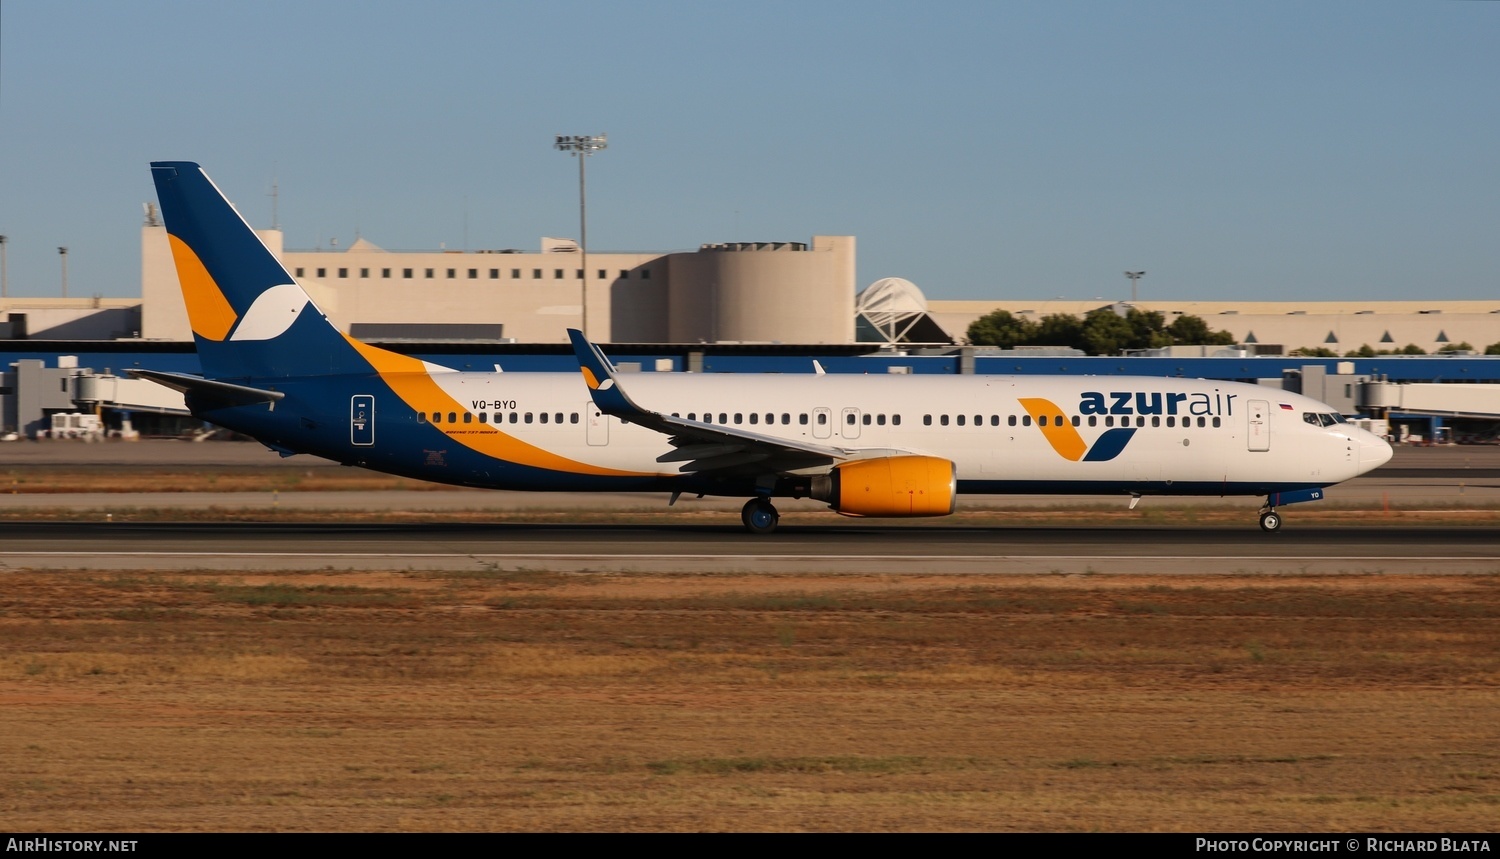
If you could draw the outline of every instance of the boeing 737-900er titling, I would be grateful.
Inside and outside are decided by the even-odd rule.
[[[1117,494],[1134,502],[1142,495],[1266,497],[1259,524],[1268,532],[1280,528],[1279,505],[1322,498],[1324,489],[1385,464],[1393,451],[1383,439],[1348,423],[1333,408],[1300,395],[1240,383],[1153,377],[809,375],[618,374],[604,354],[578,331],[568,331],[580,366],[577,373],[464,372],[371,346],[337,330],[194,162],[157,162],[152,172],[201,365],[202,376],[142,370],[134,374],[180,390],[194,416],[253,437],[285,455],[308,453],[351,465],[442,483],[512,490],[648,492],[746,497],[742,519],[750,532],[769,533],[777,527],[776,498],[812,498],[850,517],[947,516],[961,493]]]

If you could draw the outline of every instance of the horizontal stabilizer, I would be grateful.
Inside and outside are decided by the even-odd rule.
[[[276,402],[286,396],[281,392],[211,380],[192,375],[140,369],[128,369],[125,373],[134,378],[145,379],[182,392],[186,396],[221,403],[226,406]]]

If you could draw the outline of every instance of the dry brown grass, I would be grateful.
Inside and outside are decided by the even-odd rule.
[[[1500,811],[1500,579],[1493,577],[1141,577],[755,576],[372,573],[149,575],[9,571],[0,590],[1,817],[12,830],[1075,830],[1490,830]]]

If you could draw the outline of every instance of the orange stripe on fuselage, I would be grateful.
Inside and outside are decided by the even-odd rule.
[[[1019,398],[1019,402],[1037,423],[1045,438],[1058,454],[1071,461],[1079,461],[1087,450],[1087,445],[1074,427],[1065,420],[1062,410],[1045,398]],[[1047,425],[1040,425],[1045,417]]]
[[[237,314],[215,281],[194,251],[184,242],[174,235],[168,234],[169,241],[188,314],[191,328],[195,334],[208,340],[223,342],[237,320]]]
[[[501,431],[491,424],[473,424],[464,426],[462,435],[448,434],[454,441],[492,458],[521,465],[565,473],[604,476],[648,477],[655,474],[605,468],[575,461],[522,441]],[[418,411],[468,411],[433,380],[422,361],[365,344],[345,334],[345,338],[372,366],[384,381],[406,405]]]

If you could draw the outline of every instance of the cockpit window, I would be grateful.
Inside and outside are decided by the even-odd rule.
[[[1320,426],[1321,424],[1316,413],[1308,412],[1303,412],[1303,420],[1308,423],[1314,426]]]

